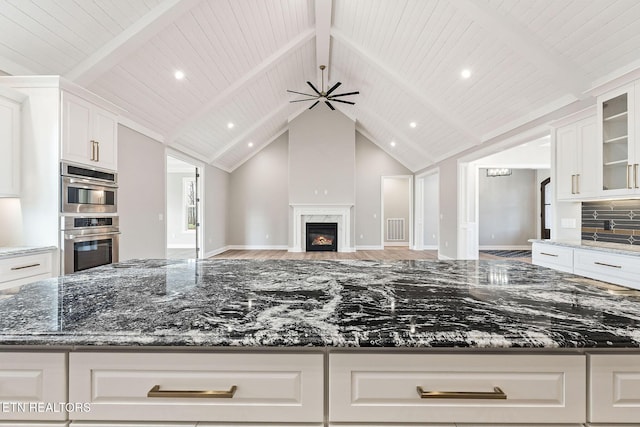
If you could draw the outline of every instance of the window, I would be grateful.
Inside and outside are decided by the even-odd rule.
[[[183,214],[185,231],[195,231],[197,219],[196,204],[196,185],[194,177],[189,177],[187,178],[183,178]]]

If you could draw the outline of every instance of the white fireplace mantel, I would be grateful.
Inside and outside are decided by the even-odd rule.
[[[351,209],[353,205],[321,205],[299,204],[290,204],[293,209],[292,226],[293,246],[289,248],[289,252],[303,252],[306,250],[305,245],[305,228],[307,222],[334,222],[338,224],[338,252],[354,252],[355,250],[351,241]]]

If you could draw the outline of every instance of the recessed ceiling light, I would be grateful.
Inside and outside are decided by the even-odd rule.
[[[231,129],[235,126],[234,123],[230,122],[227,124],[227,128],[230,129]]]
[[[468,79],[471,75],[471,71],[469,69],[465,69],[461,71],[461,77],[464,79]]]
[[[395,141],[391,141],[390,144],[393,148],[394,147],[396,146],[396,142]]]
[[[181,80],[184,79],[185,75],[183,71],[179,70],[177,70],[174,74],[174,75],[177,80]]]
[[[409,125],[411,128],[415,128],[417,127],[417,123],[412,121],[412,122],[409,123]]]
[[[253,142],[249,142],[248,145],[248,147],[253,147],[254,143],[253,145]]]

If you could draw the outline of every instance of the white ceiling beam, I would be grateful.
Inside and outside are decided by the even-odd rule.
[[[214,162],[238,144],[248,140],[251,135],[275,117],[276,117],[289,107],[289,103],[282,103],[279,107],[271,111],[268,115],[264,116],[241,134],[236,137],[219,150],[209,159],[208,163],[212,163]]]
[[[87,86],[103,74],[115,66],[126,57],[140,48],[153,37],[199,3],[202,0],[165,0],[132,25],[79,64],[64,77],[82,86]]]
[[[332,28],[331,33],[334,39],[342,43],[352,51],[361,57],[368,63],[373,66],[387,78],[404,90],[410,96],[420,103],[433,114],[447,123],[460,133],[469,141],[475,144],[479,144],[481,140],[468,129],[466,123],[455,116],[438,105],[433,103],[426,97],[417,91],[416,88],[396,71],[388,66],[365,49],[357,44],[338,29]]]
[[[27,68],[5,57],[0,57],[0,71],[8,74],[14,76],[36,75],[38,74]],[[0,72],[0,77],[2,74]]]
[[[187,129],[211,111],[233,97],[240,91],[250,84],[265,73],[283,58],[313,38],[315,34],[315,30],[310,28],[297,36],[264,60],[254,68],[234,82],[210,101],[202,106],[199,110],[192,113],[189,119],[184,121],[180,126],[173,130],[168,138],[169,141],[174,140]]]
[[[560,89],[565,90],[577,99],[585,98],[584,92],[591,86],[583,70],[567,58],[546,47],[542,41],[515,20],[501,14],[486,3],[481,4],[476,0],[453,0],[449,2],[460,11],[466,14],[470,19],[478,24],[498,41],[508,46],[517,54],[537,68],[548,80],[550,84],[558,85]]]
[[[316,64],[318,68],[321,64],[327,66],[326,72],[327,78],[327,83],[329,80],[329,69],[331,28],[332,8],[332,0],[315,0],[315,14],[316,48]],[[317,81],[320,82],[319,89],[322,85],[322,74],[319,68],[317,70]]]

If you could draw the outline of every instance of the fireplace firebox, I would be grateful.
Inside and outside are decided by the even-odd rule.
[[[337,241],[338,243],[338,224],[328,222],[316,223],[310,222],[312,223],[306,223],[306,251],[332,251],[337,252],[338,248]]]

